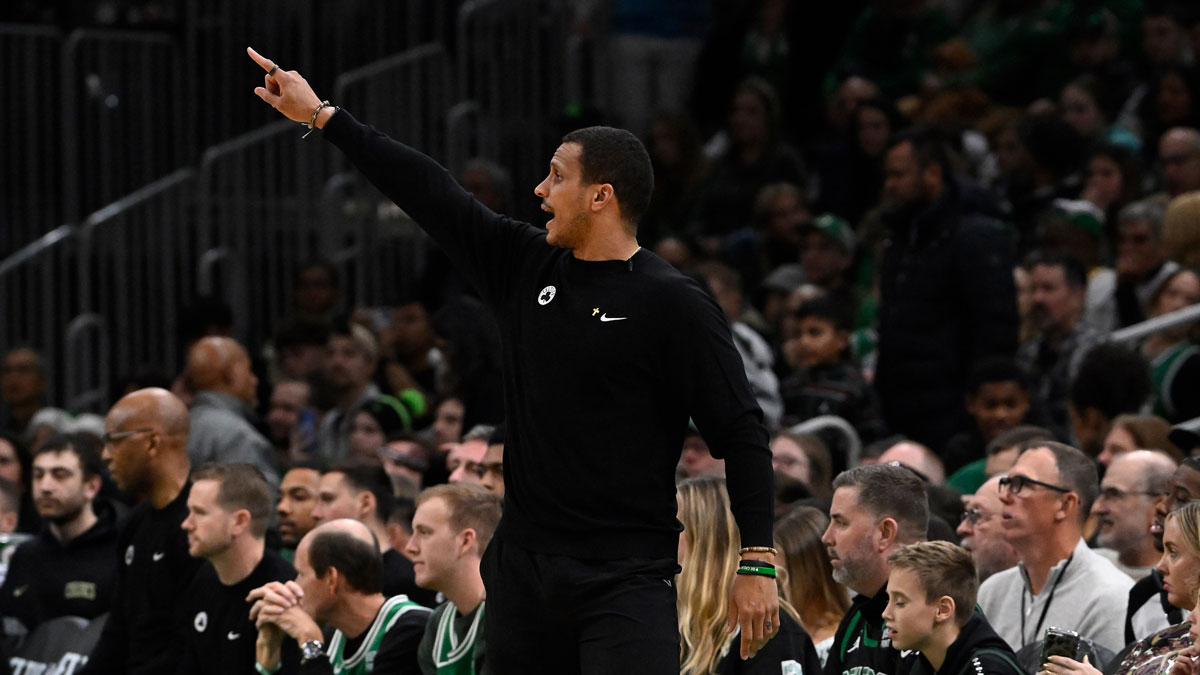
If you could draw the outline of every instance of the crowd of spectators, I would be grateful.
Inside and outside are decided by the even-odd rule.
[[[941,648],[898,631],[895,643],[925,645],[924,661],[902,667],[938,671],[961,639],[1038,670],[1038,644],[1049,626],[1076,630],[1085,640],[1073,667],[1137,673],[1193,644],[1183,621],[1200,588],[1200,478],[1200,353],[1195,322],[1178,324],[1133,341],[1111,342],[1114,331],[1200,303],[1200,18],[1191,4],[1136,0],[871,2],[854,19],[817,93],[796,70],[808,2],[761,0],[750,3],[700,3],[668,22],[669,2],[615,2],[610,18],[621,70],[657,76],[609,82],[614,98],[600,113],[642,135],[655,169],[655,188],[638,241],[694,279],[722,308],[772,439],[784,634],[757,658],[838,673],[860,666],[899,673],[901,653],[882,641],[889,622],[904,623],[894,589],[927,593],[934,621],[949,621]],[[479,565],[503,500],[504,419],[498,331],[472,286],[431,249],[420,286],[390,307],[361,307],[345,294],[337,267],[314,259],[292,279],[294,302],[266,345],[237,344],[229,308],[205,298],[183,313],[184,363],[122,375],[107,418],[60,409],[47,397],[49,368],[34,345],[9,345],[0,364],[0,618],[14,667],[52,649],[98,672],[159,672],[169,658],[174,669],[309,672],[314,641],[337,663],[409,664],[424,673],[485,661]],[[737,545],[720,461],[693,427],[679,451],[681,657],[686,672],[733,672],[719,586],[731,578]],[[503,212],[513,191],[505,166],[481,159],[467,164],[460,182],[491,208]],[[982,582],[933,588],[929,570],[962,571],[960,551],[922,545],[925,538],[961,544]],[[82,617],[66,648],[44,637],[69,630],[61,617]],[[854,654],[850,633],[872,647]]]

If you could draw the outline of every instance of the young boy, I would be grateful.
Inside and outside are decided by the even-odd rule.
[[[971,556],[963,549],[949,542],[935,541],[907,545],[893,552],[888,559],[891,569],[887,587],[889,602],[882,615],[892,646],[899,650],[917,652],[906,659],[898,675],[1021,675],[1023,671],[1007,643],[997,635],[982,614],[975,612],[978,579]]]
[[[822,295],[803,302],[796,311],[783,347],[784,356],[793,372],[781,381],[780,391],[784,404],[784,427],[820,415],[835,415],[844,419],[854,427],[865,445],[887,435],[876,395],[849,357],[849,344],[853,319],[852,307],[830,295]],[[831,440],[821,436],[836,457],[840,448],[840,436]]]
[[[966,407],[974,422],[973,429],[951,438],[942,454],[947,472],[951,474],[972,463],[985,458],[985,450],[989,443],[1002,434],[1024,423],[1030,411],[1031,399],[1024,374],[1013,358],[999,357],[988,357],[979,361],[971,368],[966,385]],[[981,476],[980,483],[987,477]]]

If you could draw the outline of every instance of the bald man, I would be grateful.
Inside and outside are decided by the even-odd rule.
[[[1200,189],[1200,133],[1195,129],[1187,127],[1175,127],[1164,133],[1159,142],[1159,162],[1161,166],[1163,187],[1171,197]]]
[[[129,514],[117,540],[117,578],[111,613],[83,673],[128,673],[132,675],[172,672],[177,668],[174,639],[180,596],[193,580],[204,560],[189,556],[187,537],[181,526],[188,514],[187,501],[191,489],[187,448],[190,421],[187,408],[177,397],[164,389],[150,388],[129,393],[111,408],[105,421],[103,457],[118,488],[142,500]]]
[[[295,553],[296,580],[284,583],[272,582],[252,591],[247,598],[254,603],[250,615],[260,629],[255,654],[260,671],[272,672],[278,666],[284,637],[297,641],[305,661],[327,657],[335,672],[359,675],[374,673],[419,674],[417,652],[431,611],[400,595],[387,598],[381,593],[383,568],[378,545],[370,529],[356,520],[340,519],[319,525],[303,537]],[[336,631],[326,646],[320,626],[328,625]]]
[[[878,463],[884,464],[897,462],[917,472],[929,483],[933,485],[943,485],[945,481],[945,472],[941,460],[927,447],[917,442],[905,440],[890,447],[879,457]]]
[[[196,342],[188,353],[186,375],[196,393],[190,414],[192,430],[188,443],[188,454],[193,465],[239,463],[251,464],[261,471],[275,495],[279,485],[279,472],[270,442],[247,420],[252,411],[258,381],[251,369],[249,356],[243,347],[234,340],[224,337],[206,337]]]

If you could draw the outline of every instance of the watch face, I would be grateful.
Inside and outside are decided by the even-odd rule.
[[[322,655],[323,651],[323,645],[320,641],[310,640],[301,645],[302,658],[306,661]]]

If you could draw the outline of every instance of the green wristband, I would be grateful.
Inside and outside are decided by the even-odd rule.
[[[276,663],[275,667],[271,670],[266,668],[256,661],[255,664],[255,670],[260,675],[273,675],[281,669],[282,665],[282,661]]]
[[[757,575],[775,578],[776,576],[776,570],[772,567],[766,567],[747,565],[740,565],[735,574],[742,575]]]

